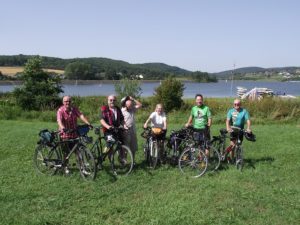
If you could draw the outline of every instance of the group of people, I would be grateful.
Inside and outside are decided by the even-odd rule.
[[[110,132],[111,128],[123,126],[124,129],[121,136],[122,142],[130,148],[135,160],[135,155],[138,149],[137,134],[135,120],[135,112],[142,107],[142,103],[130,96],[124,97],[121,101],[121,109],[116,105],[117,99],[115,95],[109,95],[107,98],[107,105],[102,106],[100,109],[100,122],[103,128],[104,136],[107,136]],[[195,96],[195,106],[192,107],[187,123],[185,125],[186,127],[191,126],[194,128],[196,139],[204,138],[200,135],[203,135],[206,139],[210,140],[210,128],[212,124],[212,118],[210,108],[204,104],[203,97],[200,93]],[[72,101],[70,96],[63,96],[63,105],[57,110],[57,120],[62,139],[76,138],[77,133],[68,133],[64,131],[68,129],[76,129],[77,125],[77,119],[79,118],[86,124],[90,126],[91,125],[87,118],[80,112],[78,108],[72,105]],[[226,121],[226,130],[231,133],[231,146],[235,145],[236,135],[240,135],[232,132],[232,126],[244,129],[244,124],[247,124],[246,132],[251,132],[251,123],[249,113],[247,110],[241,107],[241,101],[235,98],[233,107],[228,111]],[[167,118],[162,104],[157,104],[154,112],[152,112],[142,127],[147,128],[149,122],[151,122],[151,127],[160,129],[165,137],[167,130]],[[239,140],[243,140],[241,136]]]

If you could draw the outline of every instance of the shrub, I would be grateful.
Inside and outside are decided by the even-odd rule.
[[[180,81],[179,81],[172,77],[168,77],[167,79],[162,82],[160,86],[158,86],[155,90],[154,102],[155,104],[160,103],[162,103],[166,112],[169,112],[174,109],[180,109],[183,103],[182,97],[183,95],[184,88],[184,84]]]

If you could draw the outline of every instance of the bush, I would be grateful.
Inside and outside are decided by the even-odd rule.
[[[166,112],[169,112],[174,109],[180,109],[183,103],[183,102],[182,98],[184,89],[184,84],[180,81],[179,81],[172,77],[168,77],[167,79],[162,82],[160,86],[155,89],[156,94],[155,94],[154,98],[154,102],[155,104],[162,103]]]

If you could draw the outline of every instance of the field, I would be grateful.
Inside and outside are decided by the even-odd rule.
[[[3,75],[11,76],[15,76],[17,73],[22,72],[23,72],[24,68],[25,67],[6,67],[0,66],[0,70]],[[48,72],[53,72],[59,74],[63,74],[64,72],[64,70],[48,69],[43,69]]]
[[[84,182],[78,174],[68,177],[62,175],[48,176],[38,175],[32,165],[32,157],[38,136],[38,131],[43,128],[56,129],[56,123],[12,121],[2,120],[0,128],[1,141],[0,176],[1,187],[0,198],[0,224],[281,224],[299,224],[300,218],[300,151],[299,126],[282,124],[276,125],[254,125],[253,129],[258,138],[256,143],[244,141],[246,165],[242,173],[237,171],[233,166],[216,172],[207,173],[203,178],[195,179],[182,176],[177,167],[165,165],[154,171],[148,169],[143,165],[141,149],[138,153],[137,167],[129,177],[115,178],[108,170],[100,171],[94,182]],[[213,134],[216,135],[221,125],[213,127]],[[179,128],[179,124],[172,123],[170,129]],[[143,141],[140,137],[139,142],[140,148]]]

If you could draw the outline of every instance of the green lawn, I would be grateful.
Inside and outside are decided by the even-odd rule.
[[[246,165],[242,173],[238,172],[233,166],[214,173],[209,173],[198,179],[194,179],[182,176],[177,167],[163,166],[154,171],[145,168],[142,163],[142,150],[138,152],[137,167],[130,176],[122,178],[116,178],[106,171],[100,171],[94,182],[84,182],[78,174],[68,177],[62,175],[48,176],[38,175],[33,168],[32,161],[33,152],[38,138],[38,131],[43,128],[57,128],[55,123],[11,121],[2,121],[0,128],[1,141],[0,154],[0,182],[1,186],[0,199],[0,224],[281,224],[299,224],[300,220],[300,128],[295,125],[254,125],[253,128],[258,140],[255,143],[244,141]],[[213,127],[213,134],[216,135],[220,125]],[[180,125],[173,124],[170,128],[179,128]],[[139,139],[141,147],[143,140]]]

